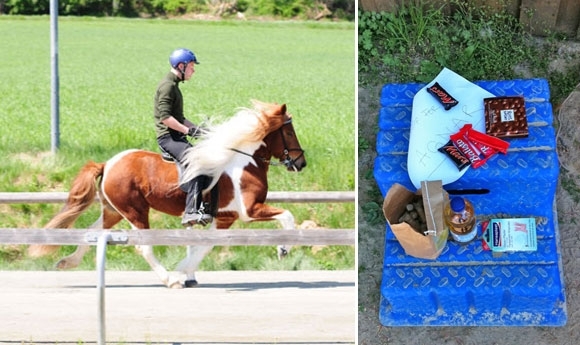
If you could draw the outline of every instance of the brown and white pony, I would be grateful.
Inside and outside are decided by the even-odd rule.
[[[216,177],[211,185],[218,183],[219,195],[219,207],[210,229],[228,229],[238,218],[244,222],[278,220],[285,229],[295,228],[293,215],[288,211],[265,204],[268,188],[267,173],[272,157],[280,160],[289,171],[299,171],[306,166],[305,158],[292,124],[292,116],[286,110],[286,105],[270,104],[253,101],[254,109],[242,109],[231,118],[219,125],[210,127],[207,134],[186,153],[190,168],[184,172],[180,182],[186,181],[201,173]],[[128,150],[119,153],[104,163],[89,162],[81,170],[72,184],[67,202],[61,211],[44,228],[70,228],[82,213],[92,204],[98,190],[101,202],[101,216],[90,228],[109,229],[125,218],[133,229],[149,229],[149,210],[153,209],[175,216],[183,214],[186,194],[179,188],[178,171],[175,164],[164,161],[160,154],[141,150]],[[166,286],[174,288],[196,286],[195,271],[205,255],[211,250],[213,246],[188,246],[186,258],[181,261],[177,268],[177,275],[170,275],[154,255],[152,245],[137,246],[138,250]],[[57,263],[58,268],[63,269],[77,267],[90,246],[78,246],[77,250]],[[31,245],[28,254],[35,257],[53,253],[58,247],[53,245]],[[285,246],[278,246],[279,255],[286,254]]]

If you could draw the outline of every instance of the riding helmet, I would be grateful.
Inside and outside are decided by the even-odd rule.
[[[194,53],[191,50],[183,48],[181,48],[173,51],[169,58],[170,63],[172,67],[176,68],[179,63],[183,63],[186,64],[192,61],[196,64],[199,64]]]

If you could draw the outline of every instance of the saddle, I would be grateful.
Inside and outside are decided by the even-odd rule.
[[[161,152],[161,156],[163,161],[169,163],[174,163],[177,169],[178,173],[178,181],[180,181],[185,168],[181,163],[172,156],[165,150],[160,146],[158,146]],[[188,188],[187,184],[180,184],[179,186],[182,191],[187,193],[188,192]]]

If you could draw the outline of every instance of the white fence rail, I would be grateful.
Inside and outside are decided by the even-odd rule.
[[[330,203],[339,202],[343,203],[355,201],[355,192],[343,191],[332,191],[330,192],[268,192],[267,197],[267,202],[294,203],[323,203],[328,202]],[[33,203],[62,203],[66,201],[68,196],[68,192],[0,192],[0,204]],[[98,196],[95,200],[97,202]]]
[[[105,270],[106,248],[108,244],[147,245],[275,245],[279,244],[298,245],[354,245],[356,240],[354,229],[335,229],[257,230],[253,229],[237,230],[158,230],[154,229],[138,230],[106,230],[84,229],[32,229],[4,228],[0,231],[0,244],[45,244],[74,245],[89,244],[97,246],[97,268],[98,316],[98,345],[106,345],[105,326]],[[355,202],[355,192],[268,192],[268,202],[296,203],[321,202]],[[0,192],[0,204],[29,203],[61,203],[66,201],[69,193],[63,192],[21,193]]]
[[[111,234],[110,244],[145,245],[225,245],[229,246],[238,245],[276,245],[280,244],[297,245],[355,245],[355,229],[324,229],[268,230],[247,229],[227,230],[157,230],[153,229],[141,230],[113,230],[115,231],[88,229],[32,229],[2,228],[0,232],[0,244],[46,244],[65,245],[96,244],[98,238],[104,234]]]
[[[0,244],[48,244],[75,245],[91,243],[96,244],[97,238],[106,233],[113,236],[117,243],[133,245],[274,245],[282,243],[296,245],[355,245],[355,235],[353,229],[339,229],[323,230],[319,229],[303,230],[257,230],[253,229],[235,230],[170,230],[164,229],[130,230],[112,231],[108,230],[98,231],[94,229],[29,229],[5,228],[0,230]],[[355,191],[337,191],[335,192],[268,192],[267,202],[292,203],[342,203],[355,201]],[[68,196],[68,192],[0,192],[0,204],[35,203],[62,203],[66,201]]]

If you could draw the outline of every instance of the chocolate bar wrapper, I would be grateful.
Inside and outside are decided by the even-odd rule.
[[[451,96],[437,81],[433,85],[427,88],[427,92],[434,96],[443,106],[446,111],[457,105],[458,101]]]
[[[486,148],[492,149],[496,152],[500,152],[506,154],[509,147],[509,143],[503,140],[493,136],[479,132],[473,129],[472,124],[466,124],[461,128],[460,132],[464,133],[464,136],[473,143],[479,149],[487,156],[488,156]]]
[[[484,109],[486,128],[486,134],[500,138],[520,138],[528,136],[528,124],[526,114],[524,98],[521,96],[508,96],[506,97],[500,97],[484,98]]]
[[[483,165],[487,159],[484,155],[479,152],[469,140],[465,137],[463,132],[459,132],[450,136],[451,140],[456,147],[468,158],[473,168],[477,168]]]
[[[468,167],[471,163],[469,159],[454,145],[452,140],[449,140],[446,144],[439,148],[438,150],[452,160],[452,161],[458,169],[460,171]]]

